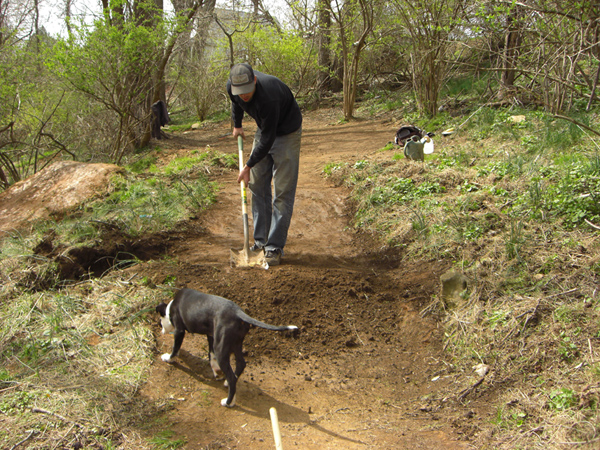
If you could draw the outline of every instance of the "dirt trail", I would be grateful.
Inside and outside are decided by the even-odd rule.
[[[347,194],[344,188],[331,186],[320,174],[326,162],[365,160],[392,139],[395,124],[369,121],[334,126],[332,116],[312,114],[305,118],[302,142],[301,169],[296,206],[283,265],[266,270],[229,267],[229,249],[241,249],[243,238],[239,189],[232,172],[217,177],[221,188],[217,203],[184,235],[173,234],[170,252],[177,262],[174,274],[172,265],[144,265],[140,274],[153,278],[176,276],[177,286],[195,288],[233,299],[252,316],[274,324],[293,324],[302,328],[297,338],[253,328],[245,339],[248,365],[238,385],[237,407],[230,409],[220,406],[220,399],[227,395],[222,381],[214,381],[206,356],[206,337],[187,335],[177,362],[171,365],[161,362],[159,355],[170,350],[172,336],[160,336],[157,324],[157,356],[149,379],[140,395],[157,404],[174,400],[167,427],[188,441],[184,449],[274,449],[269,408],[277,409],[285,449],[469,449],[460,428],[450,423],[464,414],[458,407],[436,411],[427,400],[452,391],[451,377],[445,376],[439,329],[434,321],[421,318],[418,311],[439,288],[439,276],[448,268],[436,262],[415,262],[414,267],[398,267],[393,258],[381,254],[366,240],[347,230],[348,219],[344,204]],[[224,152],[238,152],[232,138],[217,139],[228,131],[226,127],[187,134],[186,139],[200,149],[207,145]],[[479,419],[462,417],[461,422]]]

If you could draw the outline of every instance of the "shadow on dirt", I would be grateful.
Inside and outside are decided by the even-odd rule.
[[[57,236],[52,232],[48,233],[33,250],[35,257],[44,258],[51,262],[55,263],[57,267],[53,281],[59,280],[64,282],[79,281],[94,278],[101,278],[112,270],[126,268],[140,261],[146,261],[160,258],[166,253],[169,247],[169,238],[160,233],[140,238],[134,238],[116,229],[104,232],[89,246],[78,246],[57,242]],[[36,286],[31,286],[36,290],[43,290],[50,281],[38,276]]]
[[[252,416],[259,420],[270,416],[269,410],[274,407],[277,411],[279,423],[294,424],[309,427],[334,439],[356,444],[367,445],[365,442],[346,436],[320,425],[316,419],[312,418],[307,411],[276,399],[266,393],[257,385],[250,381],[244,380],[244,390],[252,391],[261,397],[261,401],[248,403],[252,405],[236,405],[237,411],[248,416]],[[214,378],[207,359],[196,356],[182,349],[179,355],[180,362],[176,361],[170,364],[170,369],[181,371],[191,378],[196,380],[199,384],[208,384],[214,387],[224,387],[223,395],[225,396],[227,388],[223,386],[223,378]]]

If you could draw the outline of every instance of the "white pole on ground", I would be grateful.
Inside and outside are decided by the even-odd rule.
[[[275,408],[271,407],[269,411],[271,419],[276,450],[283,450],[280,431],[279,426],[277,412]]]

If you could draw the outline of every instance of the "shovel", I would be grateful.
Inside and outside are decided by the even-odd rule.
[[[249,239],[249,231],[247,207],[247,199],[245,182],[242,180],[240,184],[241,188],[242,211],[244,238],[243,248],[241,251],[231,250],[231,263],[238,267],[260,267],[268,269],[268,264],[265,259],[263,251],[259,250],[255,252],[250,250]],[[239,165],[240,170],[244,167],[243,147],[243,141],[242,136],[238,136],[238,143]]]

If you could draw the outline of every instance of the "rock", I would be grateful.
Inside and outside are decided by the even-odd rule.
[[[514,123],[518,123],[522,122],[526,120],[526,116],[524,115],[512,115],[514,116],[510,116],[510,120]]]
[[[32,221],[62,214],[75,208],[96,195],[106,193],[111,175],[122,170],[119,166],[111,164],[90,164],[72,161],[60,161],[52,164],[26,179],[16,183],[0,194],[0,239],[7,231],[22,228]]]
[[[473,367],[474,372],[478,374],[480,377],[484,377],[488,372],[489,371],[489,367],[486,365],[482,363],[474,366]]]

